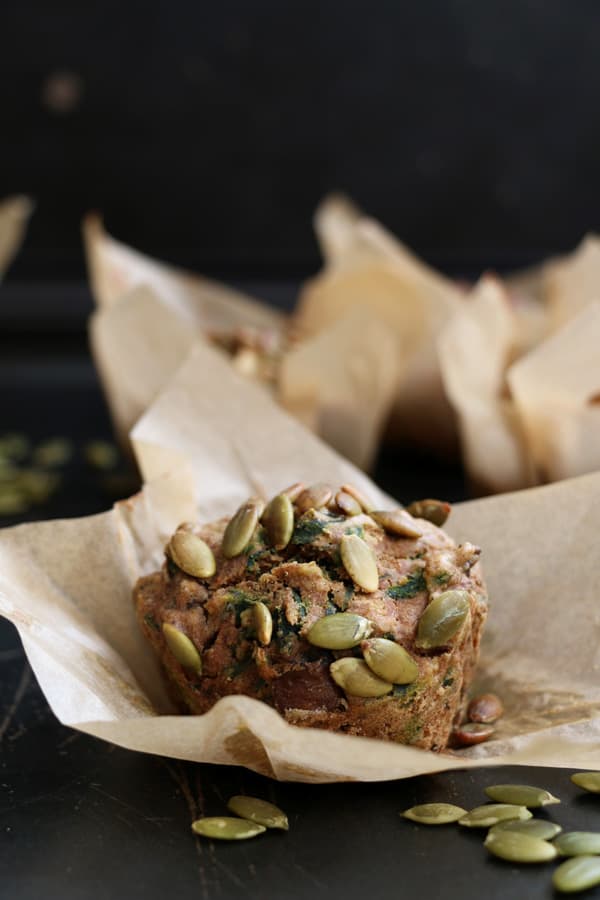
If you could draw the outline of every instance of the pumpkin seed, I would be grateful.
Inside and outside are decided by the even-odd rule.
[[[369,513],[374,509],[373,505],[361,491],[352,484],[345,484],[341,486],[341,490],[354,498],[365,513]]]
[[[452,823],[458,820],[466,814],[466,810],[454,805],[446,803],[428,803],[415,806],[404,811],[401,815],[406,818],[421,824],[432,825],[438,825]]]
[[[532,813],[524,806],[509,804],[501,804],[495,803],[477,807],[467,813],[468,814],[459,820],[459,824],[468,827],[475,827],[488,828],[504,820],[524,820],[532,818]]]
[[[292,503],[296,500],[296,499],[302,492],[305,488],[304,484],[300,482],[297,482],[285,489],[281,493],[289,497]]]
[[[306,634],[306,638],[312,645],[331,650],[338,650],[349,649],[357,645],[371,633],[373,627],[367,618],[351,613],[336,613],[318,619],[311,627]]]
[[[374,555],[368,544],[356,534],[344,534],[340,542],[340,553],[343,566],[357,586],[370,593],[376,591],[379,585],[379,578],[376,560]]]
[[[37,446],[32,453],[32,460],[35,465],[46,467],[56,467],[65,465],[73,455],[73,447],[71,441],[65,438],[56,437],[44,441]]]
[[[312,509],[318,509],[327,506],[333,496],[333,490],[330,485],[323,483],[317,483],[302,491],[296,499],[295,504],[299,512],[302,513]]]
[[[338,507],[345,515],[350,517],[358,515],[362,513],[362,507],[354,497],[345,491],[341,490],[336,495],[335,500]]]
[[[287,817],[283,811],[276,806],[266,801],[261,799],[243,795],[237,795],[230,798],[227,805],[230,810],[242,818],[259,824],[267,828],[289,830],[289,825]]]
[[[263,646],[267,646],[271,642],[273,627],[273,622],[271,613],[267,605],[261,601],[257,601],[253,605],[252,609],[256,633],[258,640]]]
[[[173,561],[183,572],[194,577],[203,578],[208,578],[215,574],[216,568],[215,558],[210,547],[198,536],[184,529],[177,531],[172,537],[167,548],[168,554]]]
[[[191,827],[195,833],[204,837],[221,840],[241,840],[254,837],[265,832],[266,828],[261,824],[241,818],[223,816],[221,817],[204,817],[193,822]]]
[[[168,623],[163,623],[162,629],[165,640],[170,651],[175,658],[183,667],[192,670],[199,676],[202,671],[202,663],[200,655],[197,649],[189,637],[175,627]]]
[[[344,691],[347,695],[365,698],[380,697],[391,692],[394,685],[381,679],[371,671],[364,661],[353,657],[344,657],[333,662],[330,666],[330,672],[333,679]]]
[[[453,732],[453,737],[456,743],[462,746],[472,746],[487,741],[494,733],[494,726],[482,723],[465,723],[456,727]]]
[[[600,793],[600,771],[592,771],[590,772],[582,772],[571,774],[571,782],[589,792],[596,793]]]
[[[554,872],[552,882],[555,889],[560,892],[567,893],[575,893],[591,888],[600,884],[600,856],[581,856],[563,862]]]
[[[512,831],[488,833],[483,845],[495,856],[507,861],[519,863],[539,863],[548,861],[557,857],[557,852],[554,846],[546,841],[530,835]]]
[[[512,804],[532,808],[536,808],[548,805],[560,803],[561,801],[548,792],[547,790],[526,785],[520,785],[503,784],[486,787],[485,794],[492,800],[496,802]]]
[[[412,502],[407,508],[408,512],[416,518],[425,519],[440,527],[445,523],[451,511],[451,505],[446,502],[434,499],[426,499]]]
[[[560,855],[567,856],[600,855],[600,833],[590,832],[569,832],[559,836],[553,843]]]
[[[470,604],[469,595],[466,591],[458,590],[451,590],[441,593],[428,604],[418,623],[416,646],[422,649],[432,649],[444,646],[460,631],[470,611]]]
[[[383,638],[373,638],[362,642],[361,647],[365,661],[371,670],[383,680],[397,684],[410,684],[417,679],[419,672],[418,665],[405,648],[393,641]]]
[[[385,531],[395,536],[411,538],[419,538],[424,534],[423,530],[408,512],[402,509],[387,511],[372,511],[370,515]]]
[[[499,822],[491,828],[490,833],[496,833],[500,831],[512,831],[529,835],[544,840],[551,840],[562,831],[561,826],[553,822],[541,819],[532,818],[528,820],[508,820]]]
[[[241,505],[227,525],[222,540],[222,553],[225,558],[230,559],[242,554],[248,545],[253,535],[262,511],[262,501],[254,498]]]
[[[289,544],[294,530],[294,510],[289,496],[285,494],[279,494],[271,500],[267,506],[263,515],[263,521],[270,544],[276,550],[282,550]]]
[[[119,460],[119,453],[117,447],[113,444],[104,440],[95,440],[87,443],[84,448],[84,456],[89,465],[97,469],[104,470],[115,468]]]
[[[473,698],[468,705],[467,714],[468,719],[472,722],[489,724],[498,720],[502,715],[504,711],[503,706],[499,698],[494,694],[490,693],[486,693]]]

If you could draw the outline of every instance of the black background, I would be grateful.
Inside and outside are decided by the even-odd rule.
[[[600,226],[599,4],[593,0],[427,0],[395,2],[237,0],[145,2],[58,0],[3,0],[0,12],[0,196],[17,191],[33,192],[39,202],[27,247],[14,276],[43,277],[84,272],[79,242],[79,218],[90,207],[103,211],[109,228],[119,237],[147,251],[212,272],[303,274],[319,264],[309,219],[318,200],[330,188],[344,189],[429,259],[449,268],[522,263],[574,245],[586,230]],[[80,79],[81,95],[67,112],[57,112],[47,100],[48,84],[61,71]]]

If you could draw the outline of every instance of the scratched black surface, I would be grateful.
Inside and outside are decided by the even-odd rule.
[[[56,900],[119,898],[153,900],[164,897],[268,900],[304,898],[426,897],[431,898],[551,898],[551,865],[521,868],[491,860],[481,845],[481,836],[450,826],[435,831],[400,820],[397,812],[417,802],[444,799],[469,807],[484,801],[483,786],[507,780],[542,784],[562,798],[563,804],[548,813],[567,829],[596,829],[600,824],[600,800],[579,792],[568,780],[568,771],[508,768],[452,773],[391,783],[314,786],[275,783],[241,769],[184,764],[122,750],[62,727],[50,711],[25,660],[16,631],[0,619],[0,896]],[[49,343],[29,329],[26,341],[14,324],[5,330],[0,365],[0,405],[3,430],[24,429],[35,437],[68,433],[77,442],[109,433],[109,423],[81,334],[75,328]],[[269,833],[260,839],[238,844],[215,844],[192,837],[189,824],[197,814],[222,814],[228,796],[242,791],[274,800],[288,812],[291,827],[288,835]],[[388,451],[379,462],[377,476],[384,486],[400,495],[433,485],[431,492],[458,499],[463,490],[459,471],[453,466],[432,468],[432,461]],[[47,516],[87,514],[104,508],[108,499],[87,469],[74,463],[59,494],[41,514]],[[600,896],[600,889],[584,896]]]

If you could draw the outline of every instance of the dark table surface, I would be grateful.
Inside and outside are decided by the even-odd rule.
[[[483,834],[452,826],[430,829],[402,820],[397,813],[416,803],[443,799],[469,808],[485,801],[484,786],[505,781],[540,784],[562,798],[562,805],[550,807],[547,815],[568,830],[595,830],[600,824],[600,798],[583,794],[569,782],[569,770],[508,768],[461,771],[394,782],[321,786],[275,783],[240,768],[187,764],[125,751],[61,726],[52,714],[27,664],[14,627],[0,619],[0,897],[72,900],[83,897],[157,900],[162,897],[273,900],[277,898],[439,898],[540,898],[553,896],[551,885],[552,864],[518,867],[492,859],[481,845]],[[109,478],[86,465],[81,450],[88,439],[110,436],[110,425],[81,330],[82,288],[7,287],[0,313],[0,384],[1,432],[24,431],[35,441],[58,434],[72,438],[76,453],[64,471],[61,486],[48,503],[16,519],[3,518],[2,526],[29,519],[91,514],[107,507],[119,494],[135,487],[135,475],[122,466]],[[273,800],[288,813],[290,833],[268,833],[259,840],[228,844],[194,839],[189,825],[197,815],[223,814],[228,796],[243,792]],[[375,474],[382,486],[398,496],[425,493],[459,499],[465,493],[460,469],[415,455],[387,450],[381,457]],[[76,314],[67,301],[70,293],[77,299]],[[48,296],[57,298],[53,307],[41,307]],[[600,896],[600,888],[585,895]]]

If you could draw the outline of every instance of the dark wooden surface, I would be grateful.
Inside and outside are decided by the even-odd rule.
[[[451,826],[430,830],[399,819],[399,811],[417,802],[448,800],[469,808],[484,801],[484,785],[513,780],[545,786],[564,800],[547,814],[568,829],[597,829],[600,824],[600,799],[584,795],[570,783],[567,770],[491,769],[452,773],[391,783],[314,786],[275,783],[241,769],[185,764],[124,751],[61,726],[50,711],[28,667],[13,626],[0,619],[0,894],[25,900],[115,900],[160,900],[171,896],[182,900],[248,898],[255,900],[356,900],[405,897],[462,899],[550,898],[552,866],[518,867],[492,860],[481,845],[483,836]],[[5,341],[0,359],[0,405],[3,430],[24,430],[37,439],[55,434],[71,435],[78,448],[87,438],[109,435],[109,424],[82,335],[74,328],[70,336],[64,332],[42,352],[35,342],[35,327],[19,342],[19,314],[13,310],[9,349]],[[228,797],[241,791],[277,801],[289,815],[291,831],[237,844],[217,844],[194,838],[189,825],[197,814],[223,814]],[[432,492],[457,499],[464,490],[457,467],[435,468],[430,460],[388,452],[380,459],[377,474],[383,485],[399,494],[433,484]],[[105,508],[109,498],[97,478],[77,457],[66,473],[63,486],[41,516],[86,514]],[[31,295],[28,302],[32,309],[41,298]]]

